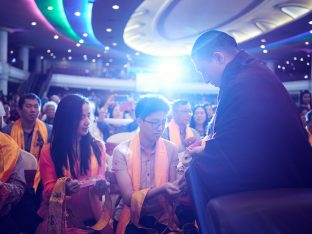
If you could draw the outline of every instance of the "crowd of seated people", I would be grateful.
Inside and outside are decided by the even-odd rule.
[[[0,174],[0,228],[8,233],[45,233],[49,231],[73,233],[147,233],[152,228],[158,233],[168,233],[172,231],[183,233],[198,233],[191,201],[186,194],[186,185],[178,166],[182,159],[178,156],[194,144],[203,142],[213,121],[214,105],[197,103],[192,106],[188,100],[180,99],[174,101],[170,104],[163,96],[148,95],[136,100],[130,99],[120,102],[115,95],[110,96],[101,107],[81,95],[70,94],[61,98],[53,97],[49,100],[45,100],[32,93],[28,93],[9,100],[2,100],[0,108],[1,117],[0,150],[1,155]],[[299,107],[304,111],[301,115],[303,124],[307,131],[307,136],[312,146],[312,125],[311,94],[304,90]],[[19,155],[20,150],[28,151],[36,158],[38,165],[36,172],[33,176],[32,187],[26,187],[22,159]],[[110,136],[123,132],[136,132],[131,138],[115,147],[111,156],[105,152],[105,143]],[[117,197],[112,203],[109,186]],[[24,221],[16,217],[17,210],[23,214]],[[108,167],[108,157],[112,161]],[[159,168],[166,168],[166,170],[156,170]]]

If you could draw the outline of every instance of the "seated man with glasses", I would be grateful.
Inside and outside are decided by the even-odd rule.
[[[199,133],[194,129],[188,126],[190,122],[192,115],[192,109],[190,103],[186,100],[181,100],[179,99],[174,102],[172,106],[172,116],[173,118],[168,125],[163,134],[162,137],[174,143],[178,148],[178,153],[185,151],[186,148],[197,141],[201,140]]]
[[[135,109],[135,113],[140,130],[132,139],[118,145],[113,152],[113,168],[122,197],[122,201],[119,205],[122,209],[121,215],[117,227],[116,233],[150,233],[151,229],[155,233],[167,233],[178,230],[175,221],[175,213],[173,201],[180,195],[185,184],[176,179],[176,167],[178,162],[177,149],[171,142],[161,138],[166,122],[167,114],[170,108],[168,103],[163,97],[157,96],[145,96],[138,101]]]

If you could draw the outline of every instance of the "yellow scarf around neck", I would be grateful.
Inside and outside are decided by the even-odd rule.
[[[9,178],[16,164],[20,151],[20,149],[14,140],[9,136],[5,134],[0,132],[0,181],[5,183]]]
[[[175,144],[178,148],[182,147],[184,145],[181,141],[180,130],[180,128],[177,123],[173,120],[169,123],[168,127],[169,131],[169,140]],[[192,130],[189,126],[186,126],[186,134],[185,139],[192,137],[194,137],[194,134]]]
[[[138,225],[141,214],[141,212],[146,195],[150,188],[140,189],[141,175],[141,149],[139,133],[137,133],[129,143],[128,153],[126,157],[128,168],[128,172],[131,179],[134,192],[131,198],[131,207],[124,206],[117,228],[116,233],[119,234],[123,234],[130,220],[136,225]],[[155,163],[155,186],[159,186],[164,184],[168,182],[168,171],[169,165],[167,152],[166,147],[164,140],[161,137],[156,144]]]
[[[47,129],[45,125],[41,120],[37,119],[33,130],[30,152],[30,153],[35,156],[38,160],[40,155],[40,151],[43,145],[47,143],[48,141],[48,133]],[[21,149],[25,149],[24,134],[22,123],[21,119],[18,119],[18,120],[14,122],[11,132],[11,136],[16,142]],[[34,183],[33,187],[36,192],[39,182],[40,182],[40,178],[39,165],[37,167],[37,171],[35,176]]]

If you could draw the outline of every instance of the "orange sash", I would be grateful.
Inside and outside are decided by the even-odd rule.
[[[169,132],[169,140],[172,142],[179,148],[183,146],[183,143],[181,142],[180,129],[177,123],[173,120],[172,119],[168,126]],[[185,139],[192,137],[194,137],[194,134],[192,130],[188,125],[186,128],[186,135]]]
[[[38,161],[39,157],[40,149],[42,145],[47,143],[48,141],[48,132],[45,125],[41,120],[37,119],[36,122],[33,132],[31,144],[30,153],[35,156]],[[17,119],[19,120],[15,121],[12,127],[11,134],[12,138],[14,139],[21,149],[25,149],[24,135],[24,131],[23,131],[21,119]],[[37,171],[35,176],[33,188],[36,190],[38,185],[40,181],[40,179],[39,164],[37,167]]]
[[[130,142],[129,145],[128,153],[126,156],[128,168],[128,172],[132,181],[132,184],[134,192],[131,198],[131,208],[125,205],[122,212],[117,228],[116,233],[119,234],[124,234],[127,226],[131,220],[135,225],[138,225],[144,201],[148,191],[149,191],[149,188],[144,189],[140,190],[141,168],[141,153],[140,140],[139,133],[137,133]],[[168,182],[168,171],[169,165],[167,152],[166,147],[164,140],[161,137],[156,144],[155,167],[155,185],[158,186],[162,185]]]
[[[5,183],[9,178],[16,164],[20,151],[20,149],[14,140],[9,136],[5,134],[0,132],[0,181]]]

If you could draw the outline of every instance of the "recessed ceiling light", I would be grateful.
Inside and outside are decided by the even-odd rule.
[[[92,62],[95,63],[96,61],[96,59],[92,59]]]
[[[54,53],[49,54],[52,56],[54,56]]]
[[[52,51],[49,49],[48,48],[47,53],[50,53]]]
[[[304,78],[307,79],[308,79],[308,75],[305,75]]]
[[[136,52],[135,55],[138,56],[141,54],[138,52]]]
[[[305,64],[308,66],[311,64],[308,62]]]
[[[262,38],[264,39],[261,39],[261,42],[264,43],[266,42],[266,39]]]
[[[56,59],[56,56],[54,54],[53,59]]]
[[[265,53],[268,53],[268,50],[264,49],[263,52],[263,53],[267,54]]]
[[[40,56],[40,59],[43,60],[44,58],[44,56]]]
[[[281,66],[279,65],[276,67],[279,69],[281,69]]]
[[[76,46],[79,47],[82,45],[80,43],[76,43]]]
[[[287,64],[291,63],[287,60],[286,63]]]
[[[117,46],[117,43],[115,42],[112,43],[113,46]]]
[[[107,32],[112,32],[112,29],[111,28],[107,28],[106,31]]]
[[[97,56],[99,59],[101,56],[101,54],[98,53]]]
[[[307,40],[305,43],[305,45],[309,45],[310,44]]]
[[[297,60],[297,57],[292,58],[295,60]]]
[[[312,34],[312,30],[310,30],[311,35]]]
[[[32,22],[31,23],[32,26],[36,26],[38,24],[34,21]]]
[[[55,9],[51,6],[48,6],[47,9],[51,11],[51,10]]]
[[[13,54],[15,52],[12,50],[11,49],[10,54]]]
[[[68,60],[72,60],[72,56],[70,56],[69,55]]]
[[[283,66],[282,69],[283,70],[287,69]]]
[[[73,51],[70,49],[67,50],[69,54],[70,53]]]
[[[89,35],[87,33],[83,33],[83,37],[87,37]]]
[[[308,24],[312,25],[312,20],[308,22],[310,23]]]
[[[261,45],[260,48],[264,49],[265,47],[265,45]]]
[[[76,15],[74,16],[80,16],[82,14],[78,11],[77,10],[74,14]]]
[[[108,66],[111,64],[107,63],[104,65]]]
[[[299,58],[301,59],[299,60],[303,62],[305,60],[303,58]]]
[[[54,35],[54,39],[56,40],[60,38],[59,37],[58,35]]]
[[[111,48],[107,46],[105,46],[104,50],[105,48],[105,51],[107,51]]]
[[[81,43],[84,43],[84,41],[85,40],[81,39],[80,38],[79,43],[83,44]]]
[[[120,8],[119,5],[114,5],[113,4],[112,9],[117,10]]]

